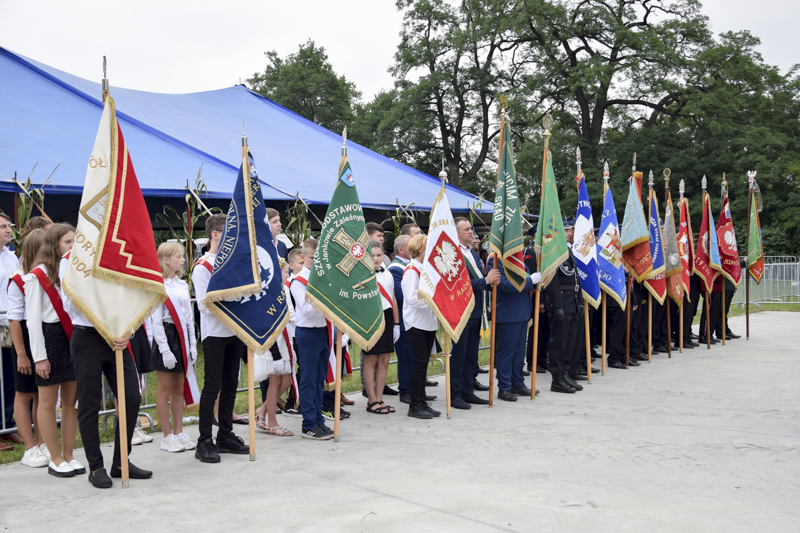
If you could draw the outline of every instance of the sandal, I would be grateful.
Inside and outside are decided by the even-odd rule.
[[[385,404],[382,400],[381,402],[377,402],[381,404],[382,404],[383,407],[387,409],[388,413],[394,413],[395,411],[395,410],[392,406]]]
[[[264,430],[268,429],[266,425],[266,418],[263,416],[256,413],[255,418],[255,426],[260,429]]]
[[[383,415],[386,414],[390,414],[386,406],[381,406],[378,405],[382,402],[374,402],[372,403],[368,403],[366,410],[370,413]],[[372,408],[375,406],[379,406],[376,410]]]
[[[267,434],[277,436],[291,436],[295,435],[288,429],[283,427],[277,426],[279,427],[263,427]]]

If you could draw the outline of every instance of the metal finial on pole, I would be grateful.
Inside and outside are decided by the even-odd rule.
[[[681,179],[679,183],[679,190],[680,198],[683,199],[685,190],[685,184],[684,179]]]
[[[755,182],[755,178],[757,173],[757,171],[747,171],[749,186],[752,189]]]
[[[506,114],[506,110],[508,107],[508,103],[509,97],[506,95],[500,95],[498,96],[499,102],[499,106],[501,110],[501,114],[503,119],[504,119]]]
[[[652,190],[654,183],[654,175],[652,170],[649,171],[648,186],[650,190]]]
[[[704,193],[705,191],[706,193],[707,185],[707,179],[705,174],[704,174],[701,181],[701,187]]]
[[[606,189],[608,187],[608,183],[609,177],[610,174],[608,161],[604,161],[603,173],[604,185]]]
[[[665,180],[665,188],[669,189],[669,182],[671,174],[671,170],[669,168],[665,168],[663,172],[663,173]]]
[[[578,174],[579,179],[582,174],[582,162],[581,151],[579,147],[577,147],[576,150],[576,162]]]
[[[440,179],[442,183],[442,187],[444,188],[446,183],[448,183],[448,179],[446,170],[445,169],[445,158],[446,157],[442,156],[442,168],[439,174],[439,179]]]
[[[343,137],[342,152],[342,157],[346,157],[347,155],[347,150],[346,146],[347,138],[347,130],[346,125],[343,130],[342,137]]]
[[[637,154],[638,153],[634,152],[633,157],[632,171],[631,176],[629,179],[629,183],[633,183],[634,177],[636,171],[637,159]]]
[[[245,132],[245,122],[246,121],[242,120],[242,144],[243,148],[248,146],[248,141]]]
[[[106,56],[103,56],[103,69],[102,92],[102,98],[104,103],[109,94],[109,83],[107,77],[107,63]]]

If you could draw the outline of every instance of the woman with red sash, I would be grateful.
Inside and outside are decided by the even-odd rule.
[[[156,410],[164,435],[159,449],[169,452],[180,452],[197,448],[196,444],[182,429],[184,402],[190,404],[200,400],[195,380],[193,385],[187,382],[187,376],[194,376],[192,367],[197,357],[196,342],[194,331],[194,316],[191,304],[188,284],[180,278],[185,261],[183,247],[176,243],[164,242],[158,248],[157,253],[161,267],[168,299],[152,314],[152,328],[155,342],[153,346],[153,359],[157,380]],[[170,409],[172,414],[172,424],[170,424]]]
[[[39,392],[38,421],[50,458],[48,473],[58,477],[70,477],[85,473],[85,467],[72,456],[77,429],[76,390],[75,374],[71,358],[69,341],[74,326],[63,308],[60,294],[59,265],[62,256],[71,250],[74,238],[74,228],[67,224],[54,224],[46,231],[43,245],[39,249],[34,262],[37,266],[23,277],[25,284],[25,303],[31,351],[36,367],[36,382]],[[62,411],[60,450],[55,412],[60,386]]]
[[[36,384],[35,362],[32,357],[26,322],[24,283],[22,276],[30,272],[37,252],[44,242],[45,230],[35,229],[26,233],[27,223],[23,229],[23,255],[20,260],[21,269],[10,278],[8,286],[8,318],[11,338],[16,356],[14,360],[14,384],[15,388],[14,417],[25,448],[22,464],[34,468],[49,466],[49,460],[45,454],[46,449],[38,422],[38,388]],[[31,429],[32,425],[35,430],[35,439]]]
[[[388,414],[396,411],[393,407],[385,404],[382,399],[391,354],[394,350],[394,343],[399,337],[400,331],[397,306],[394,297],[394,279],[391,273],[383,267],[383,246],[381,242],[374,240],[370,242],[375,271],[382,302],[385,326],[382,335],[371,349],[362,352],[362,373],[368,398],[367,412],[375,414]]]

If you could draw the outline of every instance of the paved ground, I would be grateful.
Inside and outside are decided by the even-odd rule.
[[[404,408],[389,416],[366,415],[364,398],[357,396],[352,418],[343,422],[340,443],[257,435],[257,461],[251,463],[246,456],[224,456],[221,465],[201,465],[189,452],[171,455],[160,451],[155,443],[134,447],[133,463],[156,471],[153,479],[103,491],[93,489],[84,476],[63,481],[17,464],[0,467],[0,531],[73,531],[77,529],[133,531],[625,531],[798,531],[800,515],[800,394],[795,376],[800,372],[798,313],[761,313],[751,318],[751,339],[674,354],[672,360],[661,354],[638,368],[611,370],[576,395],[550,393],[548,376],[539,374],[540,398],[461,412],[429,422],[407,418]],[[744,318],[730,319],[731,329],[744,334]],[[282,418],[287,426],[299,433],[300,419]],[[428,390],[443,399],[443,385]]]

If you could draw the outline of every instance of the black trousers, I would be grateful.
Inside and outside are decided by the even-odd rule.
[[[95,471],[104,467],[100,444],[98,417],[102,401],[102,376],[105,376],[117,401],[121,401],[117,392],[116,353],[95,329],[76,326],[71,337],[70,346],[77,383],[78,419],[81,436],[90,471]],[[127,448],[130,454],[132,439],[141,399],[138,386],[138,373],[132,356],[128,350],[123,350],[123,362],[127,435]],[[115,425],[115,445],[112,463],[112,467],[121,467],[121,460],[119,423]]]
[[[577,315],[577,325],[576,338],[574,344],[573,352],[570,364],[569,371],[570,376],[575,376],[581,369],[585,369],[586,363],[585,323],[585,319],[583,315]],[[586,312],[586,308],[584,308],[584,312]]]
[[[652,304],[652,330],[653,346],[666,346],[668,343],[667,337],[665,333],[666,329],[666,300],[664,304],[659,304],[654,298]],[[647,350],[644,351],[646,354]]]
[[[639,304],[635,312],[632,307],[638,303],[633,300],[630,301],[631,309],[630,313],[631,317],[630,350],[631,355],[642,353],[647,353],[648,345],[647,321],[648,321],[648,302]]]
[[[717,321],[719,321],[719,327],[721,330],[721,314],[722,310],[721,305],[721,292],[712,292],[709,302],[709,312],[711,317],[710,322],[712,336],[717,330]],[[705,338],[707,331],[707,327],[706,322],[707,320],[705,302],[703,302],[702,312],[700,322],[700,331],[699,336]],[[706,293],[702,292],[704,298],[706,297]]]
[[[451,398],[460,398],[464,394],[468,394],[474,390],[474,376],[478,367],[478,356],[480,340],[481,316],[468,319],[458,343],[453,343],[451,355],[450,374]]]
[[[212,437],[214,417],[214,404],[219,393],[218,424],[217,440],[223,440],[232,434],[232,413],[234,408],[240,361],[242,357],[246,352],[246,347],[242,341],[232,335],[231,337],[207,337],[203,340],[205,377],[200,400],[199,413],[199,428],[200,434],[198,442]]]
[[[547,369],[548,350],[550,334],[550,326],[548,317],[546,313],[542,312],[539,319],[538,349],[537,356],[537,367]],[[534,327],[533,323],[534,319],[532,316],[531,321],[531,326],[528,331],[526,350],[526,360],[528,365],[532,365],[533,357],[533,347]]]
[[[608,363],[618,362],[625,363],[625,342],[626,330],[625,326],[626,314],[620,307],[612,306],[607,306],[607,339]]]
[[[2,367],[0,370],[3,376],[3,390],[0,391],[3,395],[5,408],[2,414],[3,418],[0,429],[9,429],[15,427],[15,422],[13,418],[15,393],[14,382],[14,373],[13,358],[16,358],[16,352],[11,348],[2,348],[0,358],[2,361]],[[35,374],[35,366],[33,369]]]
[[[579,317],[577,313],[565,313],[563,321],[559,324],[555,323],[553,313],[548,312],[548,318],[550,322],[550,337],[548,359],[548,370],[554,378],[569,372],[579,327]]]
[[[407,332],[411,345],[413,358],[413,366],[411,375],[410,390],[410,395],[411,407],[418,407],[425,404],[426,390],[427,369],[429,362],[430,356],[434,343],[436,331],[427,331],[415,328],[409,328]]]

